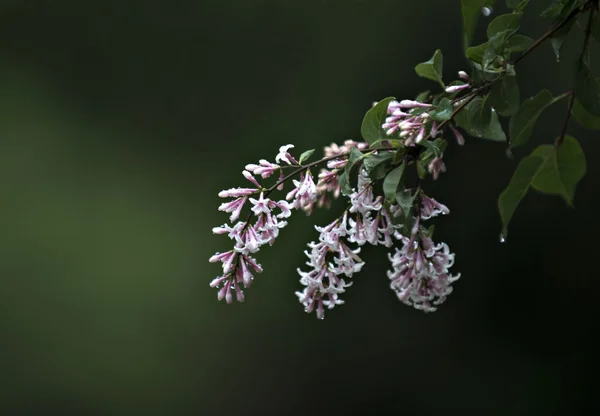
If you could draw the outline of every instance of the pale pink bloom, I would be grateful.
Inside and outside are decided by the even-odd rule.
[[[422,192],[420,197],[421,203],[421,208],[420,212],[422,220],[427,220],[440,214],[445,215],[450,213],[449,209],[444,205],[438,202],[434,199],[429,197]]]
[[[246,165],[245,169],[249,171],[255,175],[259,175],[263,178],[266,178],[272,175],[276,171],[281,169],[279,165],[271,163],[263,159],[261,159],[258,164],[250,164]]]
[[[358,255],[359,249],[353,250],[348,247],[342,238],[346,235],[346,215],[341,219],[337,220],[324,227],[316,227],[320,234],[318,243],[313,242],[309,244],[310,251],[304,251],[308,258],[307,265],[312,269],[307,272],[298,269],[301,284],[305,286],[304,290],[296,293],[300,301],[305,307],[305,311],[309,313],[316,309],[317,318],[324,319],[324,307],[331,308],[344,303],[339,297],[350,284],[340,277],[343,276],[350,277],[361,269],[364,264]],[[328,253],[333,259],[333,263],[328,260]]]
[[[318,195],[317,188],[310,171],[308,171],[302,176],[300,181],[293,180],[295,188],[286,195],[286,200],[293,200],[292,206],[297,209],[309,206],[311,204],[315,201]]]
[[[443,156],[443,155],[439,157],[436,157],[429,163],[428,168],[429,173],[432,174],[434,180],[437,180],[439,176],[440,172],[445,172],[446,168],[442,158]]]
[[[433,105],[426,103],[424,103],[412,100],[402,100],[396,105],[400,108],[414,108],[418,107],[425,108],[430,107]]]
[[[374,197],[370,179],[367,173],[364,169],[361,169],[358,180],[357,191],[354,191],[350,196],[350,201],[351,205],[350,212],[357,212],[364,214],[369,211],[378,211],[382,208],[381,196]]]
[[[244,177],[257,187],[258,190],[259,188],[260,190],[261,186],[250,172],[246,170],[245,170],[242,172]]]
[[[218,196],[222,198],[234,197],[235,198],[243,196],[247,196],[258,192],[258,190],[257,189],[245,188],[233,188],[219,192]]]
[[[288,164],[289,165],[295,164],[298,165],[298,163],[291,155],[288,151],[290,148],[294,148],[294,145],[288,144],[289,145],[282,146],[280,147],[279,152],[275,158],[276,162],[276,163],[280,163],[282,160]]]
[[[391,281],[390,287],[395,291],[399,300],[408,305],[412,306],[416,309],[431,312],[436,310],[436,306],[444,302],[446,298],[452,291],[452,283],[459,279],[460,275],[452,276],[447,272],[454,262],[454,254],[450,253],[447,244],[434,245],[430,238],[426,236],[422,228],[414,241],[405,237],[400,237],[403,244],[401,249],[397,248],[394,254],[390,254],[389,258],[392,264],[392,270],[388,271],[388,276]]]
[[[458,74],[460,78],[468,82],[468,83],[472,83],[472,80],[470,76],[464,71],[459,71]]]
[[[462,146],[465,142],[465,140],[462,134],[451,124],[449,124],[450,129],[451,129],[455,136],[458,144]]]
[[[460,85],[448,86],[445,90],[446,93],[455,93],[471,87],[469,84],[464,84]]]
[[[223,211],[227,213],[231,213],[230,220],[232,222],[238,219],[240,215],[242,209],[245,203],[246,203],[247,197],[242,197],[226,203],[221,204],[218,209],[219,211]]]

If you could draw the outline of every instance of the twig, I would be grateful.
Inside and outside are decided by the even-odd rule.
[[[567,114],[564,121],[562,131],[560,136],[556,140],[554,145],[556,149],[562,144],[566,135],[569,122],[571,117],[572,111],[573,106],[575,98],[575,92],[573,88],[569,92],[570,96],[568,105]]]

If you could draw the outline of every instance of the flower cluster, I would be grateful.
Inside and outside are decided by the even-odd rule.
[[[403,145],[407,147],[413,147],[429,139],[434,139],[444,132],[446,125],[452,131],[459,145],[464,145],[464,137],[452,123],[443,122],[438,124],[435,115],[440,110],[438,105],[412,100],[391,100],[388,105],[386,118],[382,126],[388,136],[396,135],[403,141]],[[459,77],[464,81],[456,81],[444,90],[452,96],[462,91],[472,88],[472,79],[463,71],[459,71]],[[446,170],[443,160],[443,153],[429,161],[427,168],[434,180],[438,178],[440,173]],[[460,106],[463,98],[452,101],[452,105],[455,109]]]
[[[349,195],[350,203],[350,208],[346,210],[341,218],[324,227],[315,227],[320,234],[318,243],[312,242],[308,244],[309,249],[305,253],[309,259],[306,264],[312,268],[307,273],[298,268],[301,284],[305,286],[304,290],[296,293],[306,312],[311,312],[315,309],[318,319],[324,319],[324,305],[330,309],[344,302],[339,297],[351,283],[347,283],[339,276],[351,277],[363,267],[364,263],[358,256],[361,247],[354,249],[349,247],[349,242],[361,246],[367,243],[374,245],[381,244],[390,248],[393,244],[392,237],[396,230],[380,196],[374,197],[372,183],[365,170],[361,169],[358,180],[357,188]]]
[[[220,205],[219,210],[230,214],[232,225],[228,224],[213,228],[214,234],[227,234],[234,244],[231,250],[213,255],[208,261],[222,263],[223,274],[211,282],[210,287],[219,287],[218,300],[225,299],[227,303],[232,303],[234,291],[237,301],[244,301],[243,288],[249,287],[253,280],[253,272],[262,273],[262,266],[250,255],[258,252],[263,245],[272,245],[279,235],[279,231],[287,225],[286,219],[290,217],[292,209],[302,208],[312,203],[317,197],[316,186],[309,171],[303,172],[299,181],[294,181],[295,188],[287,194],[286,200],[273,200],[268,197],[272,191],[284,189],[283,166],[300,167],[299,162],[288,152],[293,145],[281,146],[273,164],[263,159],[257,164],[248,164],[242,174],[254,187],[229,189],[220,192],[219,197],[233,199]],[[270,188],[265,188],[258,182],[257,177],[265,179],[279,171],[279,181]],[[235,223],[240,217],[242,210],[249,203],[251,207],[247,220]]]
[[[354,215],[349,219],[350,228],[349,235],[349,241],[356,243],[360,246],[366,243],[374,245],[380,244],[390,248],[393,244],[392,237],[395,231],[390,215],[384,205],[381,196],[375,197],[373,193],[373,184],[366,171],[362,168],[359,174],[357,188],[349,197],[351,206],[349,212]]]
[[[342,216],[325,227],[315,227],[319,234],[318,241],[309,243],[306,251],[308,271],[298,269],[303,290],[295,293],[307,312],[316,312],[318,319],[324,319],[325,310],[344,303],[340,296],[352,282],[348,280],[366,264],[358,255],[364,244],[381,245],[390,248],[398,241],[403,245],[389,256],[393,268],[388,273],[392,287],[401,301],[423,311],[433,311],[452,290],[451,283],[460,278],[447,273],[455,258],[444,243],[435,245],[428,230],[421,225],[422,221],[450,212],[446,206],[425,195],[420,186],[408,188],[396,177],[396,189],[402,186],[404,194],[397,193],[398,203],[377,195],[374,178],[388,177],[395,166],[421,163],[417,170],[421,177],[424,165],[434,179],[447,169],[443,161],[444,140],[436,138],[448,125],[461,145],[465,140],[451,123],[437,123],[435,113],[440,105],[410,100],[390,101],[387,107],[387,117],[381,129],[388,135],[397,134],[400,140],[382,141],[379,147],[370,148],[367,143],[348,140],[340,146],[334,143],[324,148],[324,156],[320,161],[303,164],[313,151],[306,152],[298,159],[289,152],[293,145],[281,146],[274,163],[263,159],[254,164],[247,164],[242,174],[252,186],[221,191],[218,196],[228,199],[218,209],[229,214],[230,223],[212,229],[215,234],[226,234],[234,242],[231,250],[214,254],[209,261],[222,263],[223,274],[211,282],[210,286],[218,288],[218,299],[231,303],[234,297],[239,301],[245,300],[243,290],[253,282],[255,273],[261,273],[263,269],[253,256],[263,245],[273,245],[294,209],[310,214],[315,207],[329,206],[332,198],[338,198],[342,192],[341,176],[345,174],[344,193],[349,203]],[[446,89],[445,94],[455,94],[471,86],[468,76],[460,74],[468,83],[454,84]],[[271,193],[283,190],[289,181],[293,184],[282,199],[272,199]],[[275,183],[266,188],[259,181],[278,176]],[[326,164],[320,171],[316,180],[311,169],[321,163]],[[239,220],[245,207],[249,207],[247,220]],[[351,175],[355,174],[356,186],[351,188]],[[389,184],[384,186],[389,197]],[[284,169],[292,169],[286,176]]]
[[[444,243],[435,245],[431,239],[428,231],[419,222],[437,215],[450,213],[448,208],[422,193],[420,197],[421,213],[417,218],[411,233],[410,238],[396,233],[395,237],[402,242],[402,248],[396,248],[395,253],[388,256],[392,264],[392,270],[388,271],[388,276],[391,281],[390,288],[395,291],[400,301],[417,309],[427,312],[435,311],[437,305],[441,304],[452,291],[452,283],[460,278],[460,274],[453,276],[448,273],[454,262],[454,254],[450,253],[448,246]]]
[[[324,148],[324,157],[328,160],[327,165],[327,169],[322,168],[318,176],[318,181],[316,185],[317,196],[316,201],[318,207],[329,207],[331,203],[330,193],[334,199],[340,198],[341,190],[339,180],[340,173],[344,168],[348,162],[346,157],[350,151],[350,149],[354,147],[362,151],[368,148],[368,144],[364,142],[358,142],[351,140],[346,140],[342,146],[332,143],[331,145]],[[310,214],[313,208],[314,204],[310,204],[304,208],[306,212]]]
[[[339,297],[351,283],[347,283],[342,276],[350,278],[363,267],[364,263],[358,255],[360,248],[352,250],[347,244],[348,229],[347,212],[341,218],[324,227],[315,227],[320,234],[318,243],[312,242],[308,244],[310,251],[306,250],[305,253],[309,259],[306,264],[310,267],[310,271],[305,272],[300,269],[297,270],[301,277],[300,281],[306,288],[301,292],[295,292],[300,301],[305,307],[307,314],[315,310],[319,319],[324,319],[324,306],[330,309],[344,302]]]

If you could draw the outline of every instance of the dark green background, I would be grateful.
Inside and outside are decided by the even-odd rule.
[[[436,219],[436,238],[447,242],[458,257],[453,271],[463,273],[453,293],[436,314],[424,314],[398,303],[385,275],[388,264],[384,251],[366,247],[367,265],[344,296],[346,303],[319,321],[304,313],[293,292],[300,288],[296,268],[304,263],[304,244],[317,236],[311,224],[324,224],[335,212],[318,212],[313,219],[297,213],[274,246],[257,255],[266,270],[246,292],[246,304],[223,305],[208,284],[221,270],[207,258],[230,245],[227,237],[211,235],[211,228],[227,220],[218,210],[218,190],[243,185],[242,167],[261,158],[273,160],[280,144],[294,143],[299,151],[358,136],[361,120],[372,101],[391,95],[408,98],[436,85],[415,75],[412,67],[442,47],[447,80],[468,66],[462,57],[459,1],[342,0],[132,1],[1,1],[0,10],[0,406],[6,413],[71,414],[326,414],[361,413],[430,414],[441,411],[466,414],[573,414],[593,406],[592,378],[593,336],[597,330],[597,265],[599,146],[597,137],[573,123],[571,129],[588,155],[588,174],[579,185],[573,210],[557,197],[530,194],[518,209],[506,244],[500,244],[496,200],[518,162],[505,158],[503,145],[469,138],[463,149],[451,143],[446,160],[448,172],[426,189],[450,207],[453,215]],[[581,39],[579,32],[566,44],[566,56],[557,64],[547,44],[518,66],[523,99],[548,86],[556,95],[571,87],[572,59],[577,55]],[[514,151],[520,159],[537,144],[553,142],[566,112],[564,102],[542,115],[531,145]],[[535,38],[547,28],[537,17],[546,1],[533,4],[523,22],[523,32]]]

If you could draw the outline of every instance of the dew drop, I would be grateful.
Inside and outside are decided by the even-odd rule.
[[[489,16],[493,13],[493,9],[490,7],[484,7],[486,6],[482,7],[481,12],[484,16],[488,17]]]
[[[500,243],[505,243],[507,237],[505,233],[501,233],[499,239]]]

